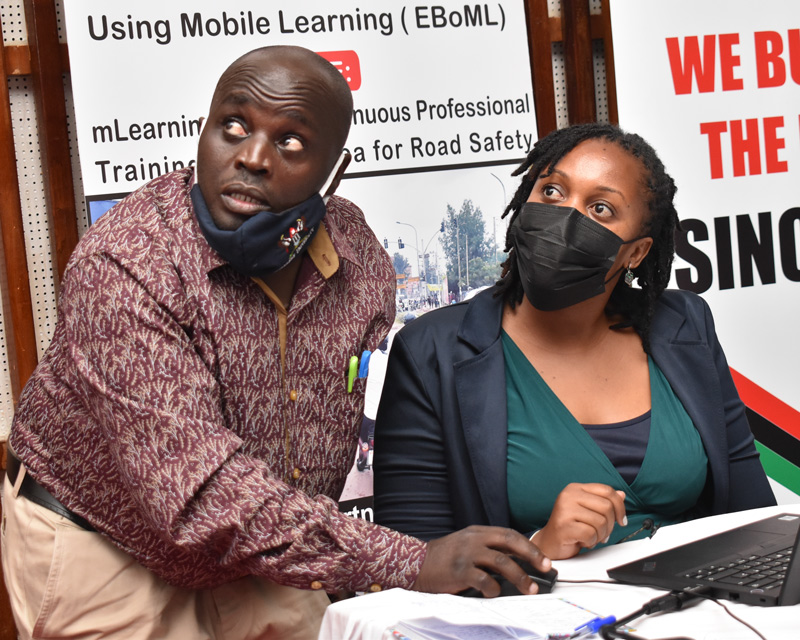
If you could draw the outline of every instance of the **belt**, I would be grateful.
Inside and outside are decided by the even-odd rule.
[[[31,475],[26,473],[19,490],[18,494],[33,502],[58,514],[77,525],[89,531],[96,531],[85,519],[68,509],[43,487],[35,481]],[[7,475],[11,485],[15,484],[21,467],[21,461],[7,449]]]

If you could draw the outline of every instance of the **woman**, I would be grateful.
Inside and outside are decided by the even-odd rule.
[[[775,504],[706,304],[693,293],[664,290],[669,280],[678,218],[673,203],[676,188],[653,149],[641,138],[610,125],[584,124],[557,131],[538,142],[516,174],[525,176],[505,215],[511,214],[506,243],[508,254],[499,283],[468,302],[425,314],[395,336],[375,431],[375,509],[378,522],[428,540],[474,523],[507,526],[534,535],[533,540],[552,560],[570,557],[587,548],[647,534],[645,529],[701,516]]]

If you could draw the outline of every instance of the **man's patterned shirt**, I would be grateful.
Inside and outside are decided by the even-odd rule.
[[[321,234],[333,249],[305,256],[285,322],[285,367],[281,368],[278,309],[257,283],[233,270],[205,241],[194,216],[189,195],[191,168],[159,177],[124,199],[90,228],[72,255],[62,283],[57,323],[52,343],[21,396],[9,442],[32,476],[62,502],[148,568],[173,585],[207,588],[250,574],[295,587],[364,590],[373,585],[410,587],[426,554],[423,542],[341,514],[331,497],[338,498],[354,458],[363,404],[364,380],[358,380],[352,394],[345,391],[349,357],[377,348],[394,318],[394,268],[357,207],[342,198],[331,197]],[[326,279],[316,265],[329,265]]]

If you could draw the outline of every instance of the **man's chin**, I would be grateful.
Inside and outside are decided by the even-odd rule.
[[[235,231],[247,220],[252,217],[231,212],[226,210],[218,211],[209,210],[211,217],[218,229],[226,231]]]

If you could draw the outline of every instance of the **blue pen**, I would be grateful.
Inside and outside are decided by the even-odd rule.
[[[372,352],[368,350],[364,350],[362,353],[360,362],[358,370],[358,378],[366,378],[368,374],[369,368],[369,361],[371,357]]]
[[[617,621],[614,616],[602,617],[598,616],[581,625],[576,628],[570,638],[578,638],[596,633],[600,628],[606,625],[613,624]]]

